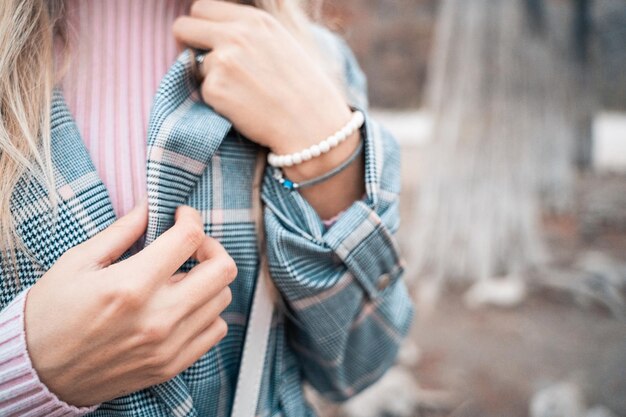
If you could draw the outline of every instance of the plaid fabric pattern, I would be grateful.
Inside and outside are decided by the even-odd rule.
[[[398,228],[399,150],[392,137],[368,117],[364,131],[367,197],[351,206],[328,231],[316,213],[298,193],[283,189],[267,171],[263,185],[268,258],[272,277],[283,298],[273,320],[257,416],[299,417],[314,415],[304,400],[301,385],[304,379],[334,401],[348,398],[374,382],[393,362],[399,343],[409,328],[413,311],[404,283],[399,279],[403,270],[393,236]],[[237,264],[240,273],[232,285],[233,302],[222,315],[229,325],[228,336],[186,370],[169,382],[102,404],[92,416],[229,416],[248,315],[259,264],[251,201],[252,183],[258,147],[235,132],[230,123],[201,102],[191,74],[191,56],[184,52],[164,78],[154,101],[149,130],[147,176],[150,215],[145,244],[149,244],[172,225],[174,211],[181,203],[193,206],[202,213],[206,233],[220,240]],[[108,195],[92,164],[60,93],[55,94],[52,112],[52,149],[56,175],[57,210],[51,209],[45,189],[32,178],[23,178],[12,199],[12,212],[28,253],[17,252],[17,269],[0,269],[0,300],[3,309],[19,292],[18,278],[22,288],[32,285],[64,252],[108,227],[116,219]],[[320,38],[343,66],[348,96],[354,106],[366,110],[365,79],[347,46],[335,36],[320,31]],[[182,270],[194,267],[189,261]]]

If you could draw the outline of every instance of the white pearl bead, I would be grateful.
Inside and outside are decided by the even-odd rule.
[[[300,152],[287,155],[278,155],[271,152],[268,155],[267,160],[270,165],[278,168],[283,167],[290,167],[312,159],[330,151],[333,148],[337,146],[362,127],[365,120],[364,114],[359,111],[355,111],[350,120],[345,126],[333,135],[320,143]]]

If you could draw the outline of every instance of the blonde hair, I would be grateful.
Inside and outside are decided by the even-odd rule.
[[[55,83],[54,58],[54,43],[56,38],[64,42],[65,37],[62,29],[63,3],[59,0],[3,0],[3,11],[0,15],[0,240],[1,254],[13,253],[13,249],[21,245],[15,236],[13,220],[10,210],[10,200],[18,181],[27,173],[44,184],[49,189],[53,189],[53,183],[50,138],[50,111],[52,91]]]
[[[49,197],[53,206],[55,197],[53,171],[51,156],[50,119],[52,93],[61,71],[59,63],[55,63],[55,46],[65,52],[69,46],[65,30],[65,0],[2,0],[3,6],[0,15],[0,257],[4,262],[6,254],[14,255],[14,249],[23,246],[15,231],[15,225],[11,213],[10,200],[19,180],[27,174],[44,185],[49,191]],[[313,43],[303,0],[229,0],[256,6],[265,10],[277,17],[299,38],[306,43]]]

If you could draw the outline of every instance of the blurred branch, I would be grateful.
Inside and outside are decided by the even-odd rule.
[[[529,24],[533,31],[537,33],[543,33],[545,29],[545,10],[543,0],[524,0],[526,8]]]
[[[591,26],[591,0],[572,0],[575,13],[575,18],[573,26],[573,35],[575,51],[575,56],[578,62],[584,65],[589,62],[589,49]],[[528,0],[531,1],[539,1],[537,0]]]

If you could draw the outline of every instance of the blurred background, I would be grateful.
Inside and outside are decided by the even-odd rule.
[[[407,265],[407,277],[418,313],[413,330],[401,352],[398,363],[379,383],[342,407],[312,398],[322,416],[603,417],[626,415],[626,0],[326,0],[321,13],[324,23],[343,35],[354,50],[368,76],[373,113],[400,141],[403,154],[403,225],[398,235]]]

